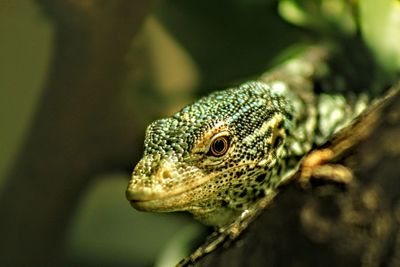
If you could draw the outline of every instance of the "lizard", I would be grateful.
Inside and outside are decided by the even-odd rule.
[[[263,198],[276,193],[278,187],[298,168],[300,159],[316,145],[320,144],[339,129],[348,123],[365,108],[367,102],[364,98],[351,106],[342,94],[316,94],[309,89],[308,95],[295,90],[294,86],[277,75],[271,74],[260,80],[246,82],[236,87],[214,92],[185,107],[170,117],[157,120],[149,125],[145,133],[144,150],[143,156],[134,169],[126,191],[126,197],[135,209],[143,211],[168,212],[175,211],[188,211],[204,224],[221,227],[229,224],[251,208],[254,203]],[[306,75],[298,69],[307,69],[307,65],[294,70],[293,77]],[[291,69],[296,64],[303,61],[290,61],[282,68]],[[308,75],[314,75],[317,70],[313,69]]]

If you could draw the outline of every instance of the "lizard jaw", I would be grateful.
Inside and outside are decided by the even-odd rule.
[[[132,207],[140,211],[150,211],[159,212],[166,211],[164,212],[171,211],[176,211],[181,210],[183,209],[178,207],[184,207],[186,206],[188,201],[187,197],[185,197],[185,192],[182,193],[162,198],[157,198],[146,200],[139,200],[129,199],[129,196],[128,198]],[[128,190],[127,192],[127,196],[129,194]]]
[[[216,174],[212,175],[206,175],[200,171],[196,174],[192,172],[191,176],[196,178],[177,187],[175,183],[173,183],[180,179],[175,179],[183,174],[175,172],[165,164],[158,169],[155,174],[149,177],[143,177],[139,175],[133,175],[126,191],[126,197],[135,209],[145,211],[170,211],[187,210],[187,207],[191,205],[198,200],[198,195],[206,195],[198,193],[203,187],[204,184],[215,178]],[[172,175],[167,177],[166,177],[165,173]],[[192,193],[197,192],[197,195]]]
[[[152,194],[150,199],[149,195],[145,198],[139,199],[134,191],[127,190],[126,193],[127,198],[130,202],[131,206],[136,209],[142,211],[165,212],[176,211],[180,211],[191,210],[199,202],[203,199],[207,199],[208,195],[204,193],[203,187],[204,183],[201,183],[196,186],[191,188],[187,190],[181,190],[173,192],[168,192],[168,194]],[[198,195],[202,195],[201,199],[199,199]],[[200,191],[204,194],[199,194]],[[211,190],[209,193],[212,194]]]

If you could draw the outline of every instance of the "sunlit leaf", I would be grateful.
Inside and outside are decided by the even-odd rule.
[[[338,32],[347,33],[354,33],[356,28],[355,25],[355,21],[352,10],[352,7],[349,1],[345,0],[281,0],[279,3],[279,11],[282,17],[293,24],[297,25],[316,32],[320,35],[333,35]]]
[[[367,45],[371,50],[380,66],[386,73],[389,77],[400,70],[400,1],[396,0],[382,0],[378,1],[374,0],[364,0],[359,2],[360,24],[363,37]]]

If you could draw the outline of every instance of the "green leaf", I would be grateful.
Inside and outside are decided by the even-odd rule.
[[[279,0],[279,11],[282,17],[293,24],[302,27],[313,30],[322,36],[332,36],[339,32],[345,34],[354,34],[356,27],[351,4],[348,0]]]
[[[393,78],[394,74],[400,70],[400,1],[396,0],[382,0],[378,1],[374,0],[363,0],[359,2],[360,26],[363,37],[367,45],[373,54],[377,62],[383,71],[383,75],[387,77],[380,77],[382,78]]]

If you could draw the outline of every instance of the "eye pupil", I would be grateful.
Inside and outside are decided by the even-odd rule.
[[[222,140],[221,139],[217,140],[214,144],[214,150],[217,152],[221,153],[221,150],[222,152],[225,148],[225,142]]]
[[[224,155],[227,151],[229,147],[229,144],[228,139],[225,135],[224,137],[219,137],[213,141],[210,151],[212,155],[217,157],[220,156]]]

